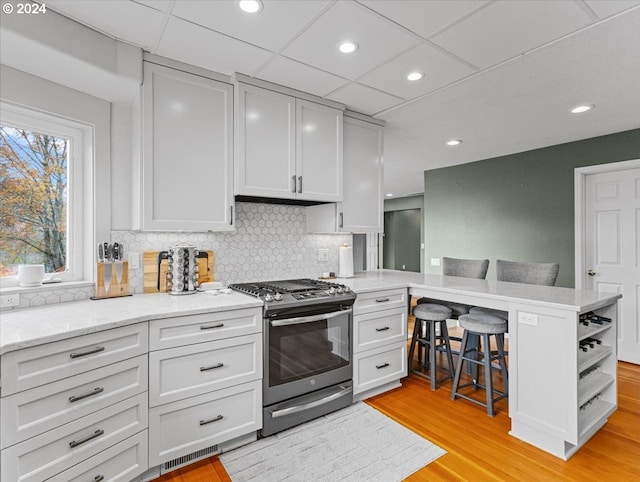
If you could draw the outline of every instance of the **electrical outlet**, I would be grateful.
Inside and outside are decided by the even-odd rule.
[[[537,326],[538,324],[538,315],[536,314],[529,313],[523,312],[519,312],[518,315],[518,319],[519,323],[533,326]]]
[[[328,260],[328,249],[326,248],[322,248],[318,249],[318,261],[323,262],[327,262]]]
[[[0,296],[0,308],[5,308],[17,306],[19,305],[19,294],[9,294],[11,295],[6,295]]]
[[[129,268],[132,269],[139,269],[139,253],[137,252],[128,252],[127,259],[129,264]]]

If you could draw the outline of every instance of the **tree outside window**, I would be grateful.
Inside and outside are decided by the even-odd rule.
[[[69,140],[59,136],[2,124],[0,131],[0,276],[16,276],[18,264],[44,264],[46,273],[65,271],[67,263],[68,174]]]

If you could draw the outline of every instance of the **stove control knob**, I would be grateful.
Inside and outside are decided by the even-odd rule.
[[[277,301],[281,301],[283,298],[282,294],[280,293],[275,293],[275,295],[273,297],[274,300]]]
[[[329,294],[331,295],[335,295],[336,293],[336,288],[334,287],[330,287],[328,291]]]
[[[350,293],[351,292],[351,288],[349,286],[345,286],[344,288],[344,292],[346,293]]]
[[[264,297],[264,301],[268,302],[273,301],[274,298],[273,297],[271,294],[266,294]]]
[[[345,290],[344,289],[343,287],[338,287],[337,289],[337,293],[339,294],[343,294]]]

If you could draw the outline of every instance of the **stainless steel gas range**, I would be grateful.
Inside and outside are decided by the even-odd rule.
[[[310,279],[295,279],[278,281],[232,284],[230,288],[259,298],[264,301],[263,316],[264,320],[263,428],[260,435],[266,436],[352,404],[352,309],[356,296],[348,286]]]

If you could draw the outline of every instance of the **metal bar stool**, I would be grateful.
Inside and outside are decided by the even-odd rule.
[[[464,328],[460,351],[453,384],[451,399],[455,400],[457,396],[466,399],[487,408],[487,413],[490,417],[495,415],[494,404],[500,400],[508,396],[508,374],[505,357],[504,344],[504,335],[507,330],[507,322],[501,318],[486,314],[467,314],[459,317],[460,326]],[[460,385],[460,379],[463,365],[465,361],[474,365],[484,367],[485,385],[479,383],[478,370],[473,370],[474,376],[471,382]],[[503,393],[493,387],[492,375],[493,361],[497,360],[502,373],[505,388]],[[486,392],[486,403],[461,393],[460,390],[472,386],[475,391],[482,387]],[[481,340],[482,349],[475,347],[468,348],[468,342],[471,335],[477,335]],[[492,334],[496,339],[497,351],[492,351],[490,347],[490,338]]]
[[[431,380],[431,389],[435,391],[438,383],[448,379],[453,379],[453,361],[447,327],[447,321],[451,316],[452,310],[445,306],[436,304],[424,303],[414,307],[413,313],[416,319],[414,326],[408,361],[411,372]],[[438,351],[444,351],[448,360],[448,364],[446,368],[448,375],[438,381],[437,370],[445,367],[438,367],[436,355]],[[420,370],[411,369],[416,346],[418,347],[419,360],[421,361],[421,351],[424,346],[426,352],[424,363],[420,368],[425,368],[429,370],[429,376]],[[437,323],[439,327],[439,335],[436,331]]]

